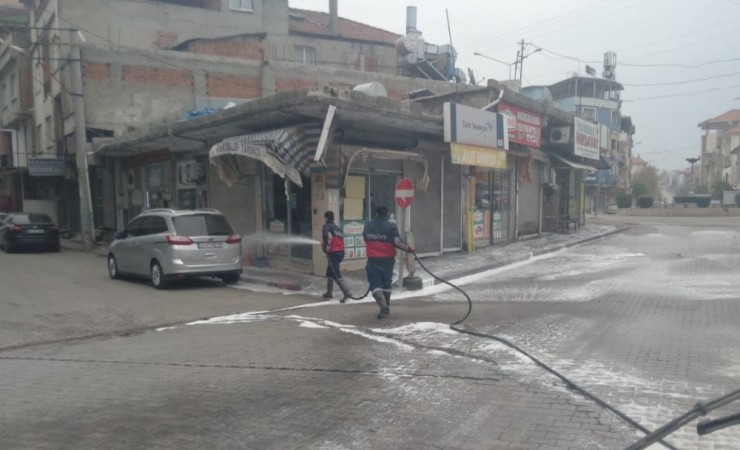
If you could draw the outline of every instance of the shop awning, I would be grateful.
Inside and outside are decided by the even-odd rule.
[[[244,166],[243,158],[256,159],[268,166],[275,174],[288,179],[302,188],[301,174],[306,177],[310,175],[310,169],[309,164],[313,155],[313,151],[308,142],[306,130],[302,126],[282,129],[267,131],[224,139],[221,143],[213,146],[209,153],[209,159],[216,167],[220,178],[230,186],[237,182],[242,176],[249,174]]]
[[[593,171],[598,170],[593,166],[587,165],[582,163],[573,161],[555,154],[550,154],[550,156],[556,160],[553,165],[556,167],[565,165],[574,169]],[[595,165],[600,163],[595,161]]]
[[[549,162],[549,159],[546,153],[538,149],[532,147],[526,146],[517,146],[520,148],[509,148],[508,153],[518,157],[529,158],[543,162]]]

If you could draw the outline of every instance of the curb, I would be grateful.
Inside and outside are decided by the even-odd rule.
[[[294,284],[289,282],[269,281],[262,279],[241,275],[239,280],[249,283],[263,285],[280,289],[294,291],[302,291],[304,287],[298,284]]]
[[[476,274],[482,272],[503,267],[520,262],[528,260],[532,258],[564,249],[590,242],[629,230],[630,226],[625,226],[604,233],[568,243],[560,244],[556,244],[540,249],[531,252],[525,255],[519,255],[508,258],[492,264],[472,269],[456,272],[446,273],[443,278],[459,278]],[[437,285],[441,283],[436,279],[432,277],[433,285]]]

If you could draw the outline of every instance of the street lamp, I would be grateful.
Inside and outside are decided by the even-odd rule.
[[[694,184],[694,164],[700,161],[701,158],[700,157],[697,157],[693,158],[686,158],[686,161],[691,164],[691,183]]]
[[[497,59],[480,53],[475,51],[473,55],[482,57],[508,66],[509,68],[509,79],[511,79],[511,66],[515,64],[516,63],[507,63],[503,61]]]

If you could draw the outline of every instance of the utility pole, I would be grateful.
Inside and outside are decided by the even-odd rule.
[[[70,67],[71,71],[71,90],[70,94],[74,107],[75,139],[75,145],[78,185],[80,201],[80,221],[81,233],[85,249],[89,251],[94,247],[94,228],[90,187],[88,169],[86,134],[85,114],[83,94],[80,44],[81,38],[80,32],[76,30],[70,31],[71,39]]]
[[[519,42],[520,48],[517,54],[517,58],[519,70],[519,77],[520,85],[521,85],[523,70],[523,62],[525,57],[524,54],[524,49],[525,43],[523,39]]]

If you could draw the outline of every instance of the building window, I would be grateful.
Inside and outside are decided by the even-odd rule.
[[[253,0],[230,0],[230,10],[244,11],[253,12]]]
[[[309,65],[315,65],[315,48],[311,47],[295,46],[294,57],[294,62]]]
[[[596,122],[596,108],[590,107],[582,107],[581,114],[581,118],[588,121]]]

